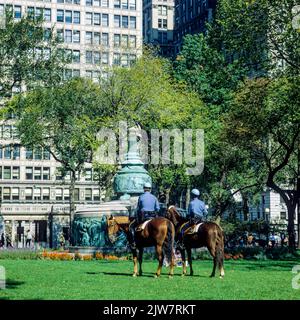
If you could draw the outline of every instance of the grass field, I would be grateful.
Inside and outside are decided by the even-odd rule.
[[[168,270],[164,267],[162,277],[156,280],[153,276],[157,262],[144,262],[144,277],[131,278],[132,266],[132,261],[58,261],[36,260],[0,260],[0,265],[6,268],[6,290],[0,290],[0,299],[98,299],[105,300],[112,299],[116,300],[137,299],[193,299],[198,300],[207,299],[211,300],[218,299],[238,300],[243,299],[300,299],[300,290],[292,289],[292,278],[296,276],[291,271],[295,265],[300,264],[300,261],[226,261],[225,268],[225,279],[213,278],[208,278],[211,271],[211,261],[194,261],[195,277],[181,277],[181,268],[176,268],[174,279],[169,279],[167,275]]]

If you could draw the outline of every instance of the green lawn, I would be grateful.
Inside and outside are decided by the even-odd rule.
[[[224,280],[217,278],[208,278],[211,271],[211,261],[194,261],[195,277],[181,277],[181,268],[176,268],[174,279],[169,279],[167,275],[167,269],[164,267],[162,277],[156,280],[153,276],[156,266],[156,262],[144,262],[144,277],[131,278],[132,262],[128,261],[111,262],[107,261],[59,261],[37,260],[0,260],[0,265],[6,267],[7,284],[5,290],[0,290],[0,299],[114,299],[118,300],[131,299],[193,299],[197,300],[208,299],[300,299],[300,290],[292,289],[292,279],[295,275],[291,271],[294,266],[300,263],[300,261],[227,261],[225,265],[225,276]]]

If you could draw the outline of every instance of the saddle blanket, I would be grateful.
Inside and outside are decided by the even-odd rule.
[[[199,223],[189,228],[186,233],[188,234],[192,234],[197,233],[200,227],[203,223],[204,222],[200,223]]]
[[[146,226],[152,219],[149,219],[147,220],[141,224],[137,226],[136,231],[140,231],[144,230]]]

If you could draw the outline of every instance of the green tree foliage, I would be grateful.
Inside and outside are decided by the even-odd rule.
[[[101,121],[101,117],[105,118],[109,112],[102,103],[101,92],[98,85],[89,80],[81,79],[75,79],[60,86],[56,86],[49,88],[40,88],[24,95],[18,95],[11,102],[9,107],[18,117],[17,125],[21,142],[25,147],[41,147],[49,150],[53,157],[61,164],[64,175],[69,171],[71,175],[70,190],[70,212],[72,218],[75,210],[74,199],[74,193],[76,178],[76,173],[80,174],[84,167],[85,162],[92,162],[92,152]]]
[[[252,167],[261,172],[265,185],[279,193],[287,206],[288,212],[288,224],[289,242],[291,247],[295,247],[294,217],[296,208],[300,195],[298,174],[298,166],[300,127],[300,112],[299,77],[289,78],[285,78],[272,79],[266,79],[248,80],[242,88],[236,93],[236,97],[230,112],[224,118],[225,128],[227,141],[238,147],[241,152],[247,152],[248,158],[252,160]]]
[[[14,88],[20,91],[27,90],[40,85],[49,86],[61,81],[62,69],[65,61],[62,59],[62,55],[57,46],[57,41],[52,30],[46,30],[43,26],[43,22],[41,18],[35,19],[29,16],[22,17],[19,21],[14,20],[13,13],[7,10],[5,15],[0,17],[1,21],[0,34],[0,98],[5,97],[10,97]]]

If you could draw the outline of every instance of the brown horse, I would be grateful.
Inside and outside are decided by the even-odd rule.
[[[224,236],[223,231],[220,226],[216,223],[212,222],[203,222],[196,233],[191,232],[189,229],[185,230],[183,237],[184,246],[187,252],[189,265],[190,265],[190,275],[193,275],[192,261],[191,254],[191,249],[194,248],[207,247],[209,251],[213,258],[213,269],[211,277],[215,276],[216,267],[218,266],[220,273],[220,278],[223,278],[225,274],[224,271]],[[175,240],[179,234],[183,225],[187,223],[188,219],[184,218],[179,214],[174,206],[170,206],[167,211],[166,216],[168,219],[172,221],[175,227]],[[182,257],[183,273],[182,275],[186,275],[185,250],[180,250],[181,256]]]
[[[155,277],[160,277],[164,257],[166,257],[170,265],[169,277],[172,277],[174,273],[174,246],[175,228],[171,221],[165,218],[160,217],[154,218],[149,222],[147,224],[143,230],[135,232],[136,243],[139,255],[136,249],[131,249],[133,254],[134,270],[133,275],[134,277],[138,275],[138,270],[137,261],[139,261],[139,275],[142,275],[142,265],[143,251],[144,247],[148,247],[155,246],[159,265]],[[119,231],[123,231],[129,240],[129,231],[130,221],[128,217],[120,216],[111,217],[107,220],[108,226],[108,236],[111,242],[114,242]]]

